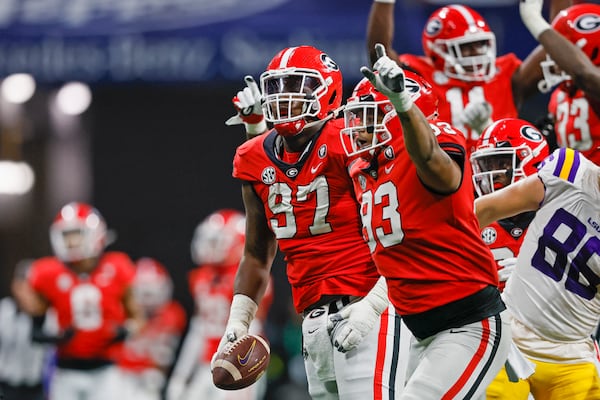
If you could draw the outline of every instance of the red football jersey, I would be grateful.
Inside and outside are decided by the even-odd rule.
[[[525,234],[528,223],[532,220],[528,217],[519,222],[509,219],[494,222],[481,230],[481,236],[484,242],[490,249],[496,261],[514,257],[517,257],[522,242]],[[499,287],[502,292],[506,282],[499,282]],[[498,271],[504,267],[497,265]]]
[[[347,156],[342,147],[339,130],[343,128],[343,119],[328,121],[323,129],[315,136],[298,162],[291,164],[281,161],[278,155],[282,149],[281,137],[272,131],[244,143],[237,150],[234,160],[233,176],[251,183],[264,205],[266,216],[287,262],[287,273],[296,310],[300,312],[317,301],[323,295],[347,295],[364,296],[373,286],[379,277],[370,256],[368,248],[362,239],[358,208],[347,171]]]
[[[237,264],[229,266],[206,265],[195,268],[189,274],[190,291],[194,299],[197,317],[201,327],[202,337],[198,339],[204,342],[201,346],[201,352],[199,356],[203,364],[209,363],[213,355],[217,350],[219,343],[225,331],[233,295],[234,282],[237,269]],[[269,284],[255,316],[263,325],[266,321],[268,312],[273,300],[273,293],[272,284]]]
[[[492,120],[496,120],[504,118],[518,118],[518,111],[513,99],[512,84],[512,76],[522,62],[515,54],[511,53],[496,58],[496,73],[493,78],[486,82],[469,82],[447,77],[442,71],[436,70],[428,57],[409,54],[399,54],[399,61],[409,66],[422,76],[430,83],[439,99],[439,119],[450,123],[465,134],[467,138],[467,148],[470,153],[478,138],[461,122],[460,117],[466,105],[475,100],[485,100],[492,105]]]
[[[587,158],[598,165],[600,165],[600,102],[587,98],[583,91],[577,90],[572,92],[566,91],[561,84],[552,94],[548,106],[549,113],[553,115],[555,119],[555,130],[558,147],[568,147],[578,150]]]
[[[389,146],[378,152],[376,159],[371,164],[360,158],[351,167],[351,174],[361,207],[365,238],[368,242],[379,271],[387,280],[390,300],[401,315],[420,313],[468,296],[489,285],[498,286],[496,267],[491,253],[481,239],[479,225],[473,209],[474,191],[471,179],[471,169],[465,156],[465,137],[445,122],[431,123],[441,147],[453,157],[462,159],[463,177],[461,185],[455,193],[448,195],[439,195],[429,190],[423,185],[405,148],[402,135],[393,135]]]
[[[56,312],[60,329],[73,328],[75,333],[72,339],[58,346],[57,352],[58,358],[101,359],[111,359],[117,345],[113,341],[117,328],[127,319],[122,300],[126,290],[131,285],[135,272],[135,268],[129,256],[120,252],[106,252],[101,256],[95,269],[90,274],[77,274],[55,257],[47,257],[35,261],[31,267],[30,282],[33,288],[47,299]]]
[[[171,301],[166,304],[157,310],[151,318],[147,320],[144,326],[136,335],[131,337],[126,340],[119,354],[118,363],[122,368],[136,372],[145,370],[151,368],[157,368],[165,370],[173,363],[178,344],[186,325],[187,316],[182,306],[177,301]]]

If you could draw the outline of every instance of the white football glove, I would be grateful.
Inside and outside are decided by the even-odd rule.
[[[330,316],[328,323],[328,329],[332,331],[332,342],[339,352],[345,353],[357,347],[362,341],[371,331],[378,322],[381,314],[388,306],[387,286],[384,278],[381,276],[377,283],[366,296],[362,299],[345,307],[337,313]]]
[[[472,130],[476,132],[479,137],[485,128],[493,122],[491,118],[492,110],[490,103],[484,100],[479,101],[472,101],[465,107],[461,116],[461,120],[464,124],[469,126]]]
[[[502,282],[506,282],[512,274],[516,266],[517,262],[517,257],[511,257],[498,261],[498,265],[503,268],[499,269],[498,272],[499,280]]]
[[[237,112],[237,114],[229,118],[225,123],[227,126],[242,124],[245,126],[247,133],[254,134],[260,134],[267,130],[267,126],[265,120],[262,108],[262,96],[259,88],[253,77],[248,75],[244,79],[247,86],[233,97],[232,101]]]
[[[211,371],[217,353],[223,349],[227,342],[233,342],[248,333],[249,327],[257,312],[258,306],[254,300],[247,296],[242,294],[235,294],[231,304],[229,317],[224,334],[218,346],[217,352],[213,356],[211,360]]]
[[[550,24],[546,21],[542,15],[543,0],[521,0],[519,9],[522,21],[527,28],[534,37],[537,40],[543,31],[551,28]]]
[[[364,65],[360,70],[363,74],[375,87],[378,91],[387,96],[390,101],[398,112],[407,112],[411,107],[413,102],[409,94],[405,89],[405,78],[403,69],[394,61],[387,56],[384,45],[377,43],[374,48],[379,59],[373,64],[373,71]]]

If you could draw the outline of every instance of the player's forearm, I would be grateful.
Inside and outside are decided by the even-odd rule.
[[[550,56],[559,67],[571,76],[577,86],[588,94],[600,99],[600,68],[596,67],[584,52],[556,31],[551,28],[541,33],[538,39]]]
[[[529,211],[534,211],[538,210],[544,198],[545,192],[545,186],[536,174],[535,174],[494,192],[477,198],[474,205],[477,218],[481,227],[484,227],[495,221],[514,216]]]
[[[237,272],[234,287],[235,293],[240,293],[252,298],[258,305],[264,294],[270,279],[270,270],[277,251],[277,244],[275,236],[269,226],[262,202],[249,183],[244,183],[242,187],[242,194],[244,205],[246,212],[246,238],[244,248],[244,252]]]
[[[552,21],[557,14],[563,9],[564,9],[573,5],[573,1],[571,0],[551,0],[550,2],[549,13],[549,21]]]
[[[270,268],[274,258],[269,257],[265,262],[249,255],[245,254],[239,266],[236,276],[234,286],[234,293],[246,295],[259,304],[264,296],[270,279]]]
[[[375,44],[380,43],[384,45],[386,49],[386,52],[390,58],[397,59],[397,53],[392,49],[394,33],[394,4],[390,3],[374,1],[369,16],[367,26],[367,47],[371,65],[378,59],[374,49]]]
[[[449,193],[455,191],[459,185],[461,180],[461,172],[456,164],[439,146],[436,138],[428,122],[418,107],[414,106],[404,113],[399,113],[400,120],[402,124],[403,134],[405,145],[411,159],[415,165],[420,178],[429,187],[443,193]]]

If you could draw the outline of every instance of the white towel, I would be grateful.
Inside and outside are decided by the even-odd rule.
[[[518,382],[519,379],[525,379],[532,375],[535,371],[535,364],[528,360],[521,352],[514,343],[511,343],[508,358],[505,364],[506,371],[510,382]]]
[[[323,382],[331,381],[335,381],[335,374],[333,356],[333,347],[330,340],[330,336],[327,327],[328,323],[328,304],[310,311],[304,318],[302,325],[303,338],[305,350],[315,367],[318,378]]]

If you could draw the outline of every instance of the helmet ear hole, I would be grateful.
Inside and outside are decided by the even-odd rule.
[[[328,104],[333,105],[337,96],[337,90],[334,90],[332,93],[332,94],[329,99]]]

